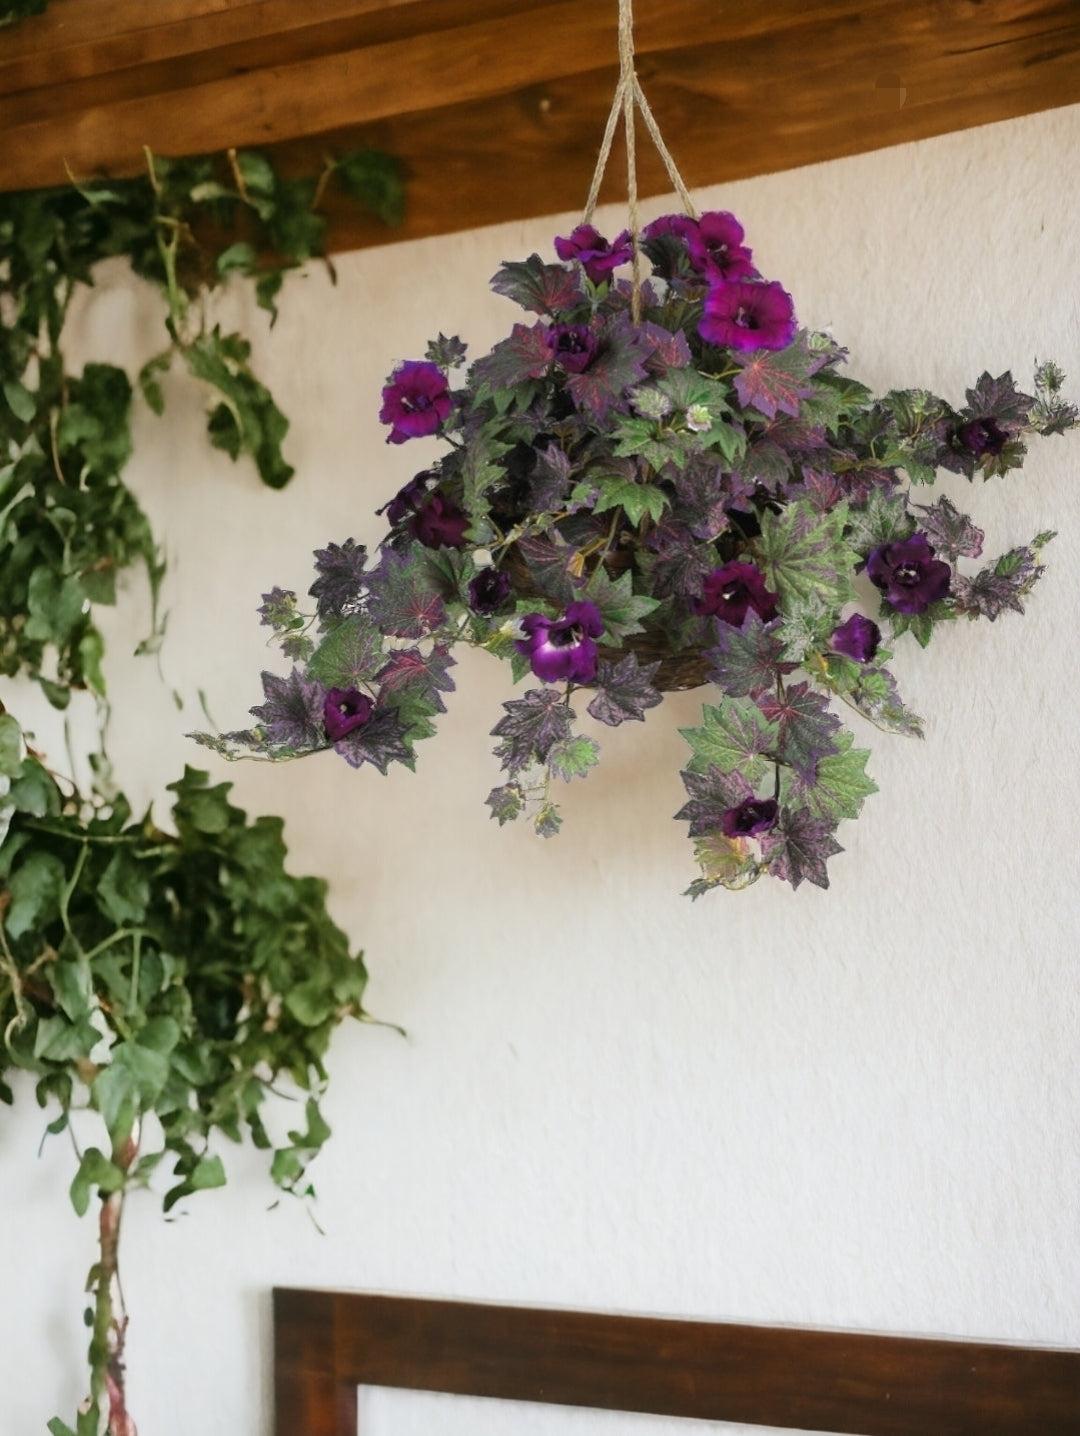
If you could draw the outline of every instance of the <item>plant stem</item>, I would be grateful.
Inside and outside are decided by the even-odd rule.
[[[118,1191],[103,1195],[99,1223],[99,1261],[92,1276],[91,1284],[95,1297],[93,1329],[89,1351],[92,1411],[101,1413],[103,1398],[107,1412],[106,1436],[137,1436],[136,1426],[126,1407],[124,1353],[128,1318],[125,1311],[119,1275],[119,1241],[127,1182]],[[114,1142],[111,1161],[127,1176],[138,1153],[138,1121],[132,1131]]]

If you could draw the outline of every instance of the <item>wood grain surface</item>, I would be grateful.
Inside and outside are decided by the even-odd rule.
[[[374,144],[399,156],[408,176],[409,216],[394,238],[414,238],[582,206],[616,78],[616,0],[245,0],[54,0],[44,15],[0,33],[0,189],[32,188],[90,176],[138,174],[145,146],[172,156],[245,145],[271,148],[289,170],[317,170],[326,154]],[[695,187],[808,164],[1080,101],[1080,3],[1068,0],[635,0],[635,32],[641,81],[685,179]],[[330,207],[332,249],[388,242],[387,230],[341,201]],[[639,147],[639,183],[646,196],[671,188],[646,140]],[[602,199],[622,199],[626,178],[617,144]]]
[[[1080,1431],[1080,1351],[657,1318],[279,1288],[274,1293],[276,1436],[356,1436],[356,1387],[373,1385],[869,1436],[1076,1436]]]

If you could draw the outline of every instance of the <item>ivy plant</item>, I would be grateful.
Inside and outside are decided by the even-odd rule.
[[[60,784],[6,712],[0,726],[0,1102],[13,1101],[12,1070],[33,1073],[38,1103],[54,1112],[48,1131],[70,1133],[73,1110],[92,1112],[101,1135],[93,1145],[77,1146],[70,1199],[80,1215],[98,1198],[99,1254],[88,1281],[91,1394],[72,1427],[55,1419],[52,1436],[96,1436],[103,1429],[116,1436],[135,1430],[126,1406],[123,1359],[126,1318],[119,1292],[118,1235],[127,1193],[165,1175],[164,1208],[226,1181],[215,1135],[238,1142],[245,1134],[270,1153],[272,1178],[285,1192],[313,1193],[304,1171],[330,1134],[318,1105],[327,1078],[323,1060],[332,1030],[347,1016],[362,1018],[366,968],[326,909],[324,881],[287,873],[280,818],[249,818],[228,800],[229,784],[210,785],[206,774],[190,769],[173,785],[172,832],[159,828],[150,811],[136,818],[123,795],[85,799]],[[305,1098],[286,1140],[274,1144],[261,1118],[265,1101],[285,1083]]]
[[[235,275],[247,278],[273,321],[284,272],[322,252],[326,222],[317,209],[328,184],[334,183],[390,223],[400,219],[404,196],[395,160],[378,152],[360,151],[327,163],[321,175],[288,179],[259,152],[230,151],[224,156],[173,160],[147,155],[147,174],[136,179],[0,195],[0,673],[36,678],[54,706],[64,707],[74,687],[103,692],[102,641],[93,617],[94,604],[115,602],[117,575],[134,563],[145,563],[155,600],[163,571],[161,555],[144,513],[122,477],[132,449],[131,412],[136,388],[121,367],[94,361],[73,375],[65,364],[62,335],[72,298],[79,287],[93,285],[93,264],[110,256],[125,256],[136,274],[156,285],[166,300],[164,345],[137,376],[137,391],[156,413],[164,409],[163,375],[176,361],[209,389],[209,440],[233,458],[250,455],[266,485],[280,489],[294,474],[281,449],[289,422],[250,366],[250,342],[240,333],[226,333],[208,318],[207,295]]]

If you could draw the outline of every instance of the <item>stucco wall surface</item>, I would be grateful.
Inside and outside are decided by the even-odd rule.
[[[565,793],[565,829],[551,842],[491,822],[482,799],[498,780],[489,731],[511,694],[505,668],[482,655],[462,663],[440,734],[423,749],[417,774],[353,772],[330,754],[286,768],[224,764],[183,737],[202,722],[198,690],[221,727],[242,726],[269,658],[254,610],[272,584],[307,590],[310,551],[330,539],[378,542],[377,507],[439,451],[432,440],[389,449],[376,418],[384,376],[441,330],[484,352],[519,315],[486,287],[499,261],[549,249],[574,215],[346,255],[287,284],[276,330],[238,295],[221,301],[219,317],[256,333],[256,364],[292,421],[293,485],[276,495],[204,442],[198,394],[174,379],[164,420],[140,413],[131,479],[169,549],[169,627],[158,679],[152,660],[127,658],[147,625],[146,592],[135,580],[109,620],[112,758],[135,799],[158,799],[187,761],[233,781],[243,807],[286,815],[293,870],[329,877],[334,915],[368,952],[370,1010],[408,1030],[355,1026],[338,1034],[326,1111],[335,1134],[315,1171],[320,1231],[299,1204],[278,1205],[258,1153],[226,1150],[231,1183],[164,1222],[151,1195],[132,1199],[124,1235],[131,1403],[144,1436],[261,1436],[269,1430],[269,1291],[272,1285],[313,1285],[914,1333],[1080,1345],[1078,893],[1076,615],[1080,607],[1080,438],[1037,442],[1023,475],[969,489],[961,478],[940,486],[971,509],[996,553],[1049,527],[1061,530],[1027,616],[945,627],[925,654],[901,645],[894,664],[904,693],[928,723],[924,744],[860,729],[880,791],[842,832],[829,892],[765,882],[740,895],[679,896],[695,872],[679,808],[684,727],[699,721],[701,693],[672,697],[642,725],[600,731],[601,768]],[[850,350],[850,372],[877,388],[927,386],[958,402],[984,368],[1029,382],[1035,358],[1057,357],[1080,396],[1080,107],[696,194],[702,208],[731,208],[742,220],[762,271],[792,291],[802,323],[831,329]],[[83,1389],[82,1287],[94,1232],[67,1204],[74,1159],[64,1138],[40,1143],[43,1121],[26,1083],[0,1118],[0,1434],[38,1436],[54,1413],[69,1419]],[[160,344],[157,300],[110,265],[71,325],[77,352],[137,367]],[[559,1427],[547,1412],[488,1422],[460,1402],[374,1401],[371,1432],[671,1429],[641,1417]],[[62,756],[58,725],[28,690],[10,686],[3,699]],[[609,234],[624,221],[612,208],[597,217]]]

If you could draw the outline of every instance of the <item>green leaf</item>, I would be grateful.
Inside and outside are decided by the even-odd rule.
[[[172,358],[172,350],[166,350],[147,361],[140,370],[137,379],[140,390],[149,407],[158,416],[163,414],[165,407],[164,393],[159,377],[169,370]]]
[[[86,1214],[94,1187],[105,1194],[121,1190],[125,1182],[125,1174],[117,1167],[97,1148],[91,1147],[83,1154],[77,1173],[71,1184],[70,1195],[73,1207],[79,1216]]]
[[[23,771],[22,747],[22,731],[17,721],[11,714],[3,713],[0,717],[0,774],[16,779]]]
[[[638,526],[646,514],[655,522],[659,520],[668,504],[668,496],[657,486],[621,476],[608,476],[598,480],[598,496],[593,506],[595,512],[601,513],[618,507],[622,508],[631,524]]]
[[[20,383],[16,381],[8,381],[3,384],[3,393],[11,410],[15,417],[24,423],[29,423],[34,419],[36,412],[36,403],[33,395]]]
[[[216,1155],[203,1157],[196,1165],[187,1181],[188,1189],[192,1192],[223,1187],[226,1183],[226,1175],[222,1159]]]
[[[14,872],[8,883],[11,900],[5,919],[5,927],[10,938],[17,939],[35,929],[39,931],[57,916],[59,897],[66,881],[66,871],[61,861],[51,853],[39,850],[32,853]]]
[[[642,632],[645,626],[639,621],[652,613],[659,605],[659,599],[633,593],[631,572],[624,573],[618,580],[613,580],[602,567],[594,571],[584,591],[585,596],[597,606],[603,618],[608,641],[617,642],[627,636]]]
[[[852,819],[858,816],[865,798],[878,791],[877,785],[865,774],[865,765],[870,756],[869,750],[853,749],[853,734],[842,732],[835,738],[840,751],[823,758],[818,762],[815,781],[811,786],[795,780],[790,784],[799,801],[805,804],[814,818],[826,820],[834,824],[845,818]]]
[[[738,772],[754,787],[770,766],[764,754],[774,750],[779,738],[779,724],[768,720],[753,701],[725,698],[719,706],[703,706],[703,727],[679,730],[691,747],[693,756],[687,768],[693,773],[707,773],[711,765],[725,773]]]
[[[547,766],[552,774],[568,782],[575,777],[584,777],[590,769],[599,762],[599,748],[596,742],[590,738],[575,734],[565,741],[554,744],[547,754]]]
[[[765,509],[761,515],[761,535],[755,544],[769,587],[779,594],[782,608],[787,603],[804,603],[816,599],[830,608],[836,608],[855,596],[853,573],[859,556],[843,536],[848,517],[847,504],[841,504],[826,514],[821,514],[807,502],[801,500],[790,504],[778,513]]]
[[[59,956],[49,969],[49,981],[55,998],[62,1011],[73,1024],[90,1014],[95,1004],[92,974],[89,962],[81,951],[76,950]]]
[[[119,926],[129,923],[139,923],[144,919],[150,895],[149,883],[145,872],[127,848],[119,848],[110,860],[101,878],[98,888],[98,900],[103,912]]]
[[[40,763],[28,757],[22,764],[20,774],[12,784],[9,797],[17,810],[37,818],[57,815],[60,810],[60,795],[56,783]]]
[[[332,998],[327,993],[325,984],[319,977],[292,987],[285,995],[284,1004],[287,1011],[305,1027],[317,1027],[326,1022],[333,1012]]]
[[[245,274],[250,273],[255,263],[256,257],[254,248],[245,241],[237,241],[219,253],[215,262],[215,270],[219,277],[225,277],[234,272],[239,271]]]

